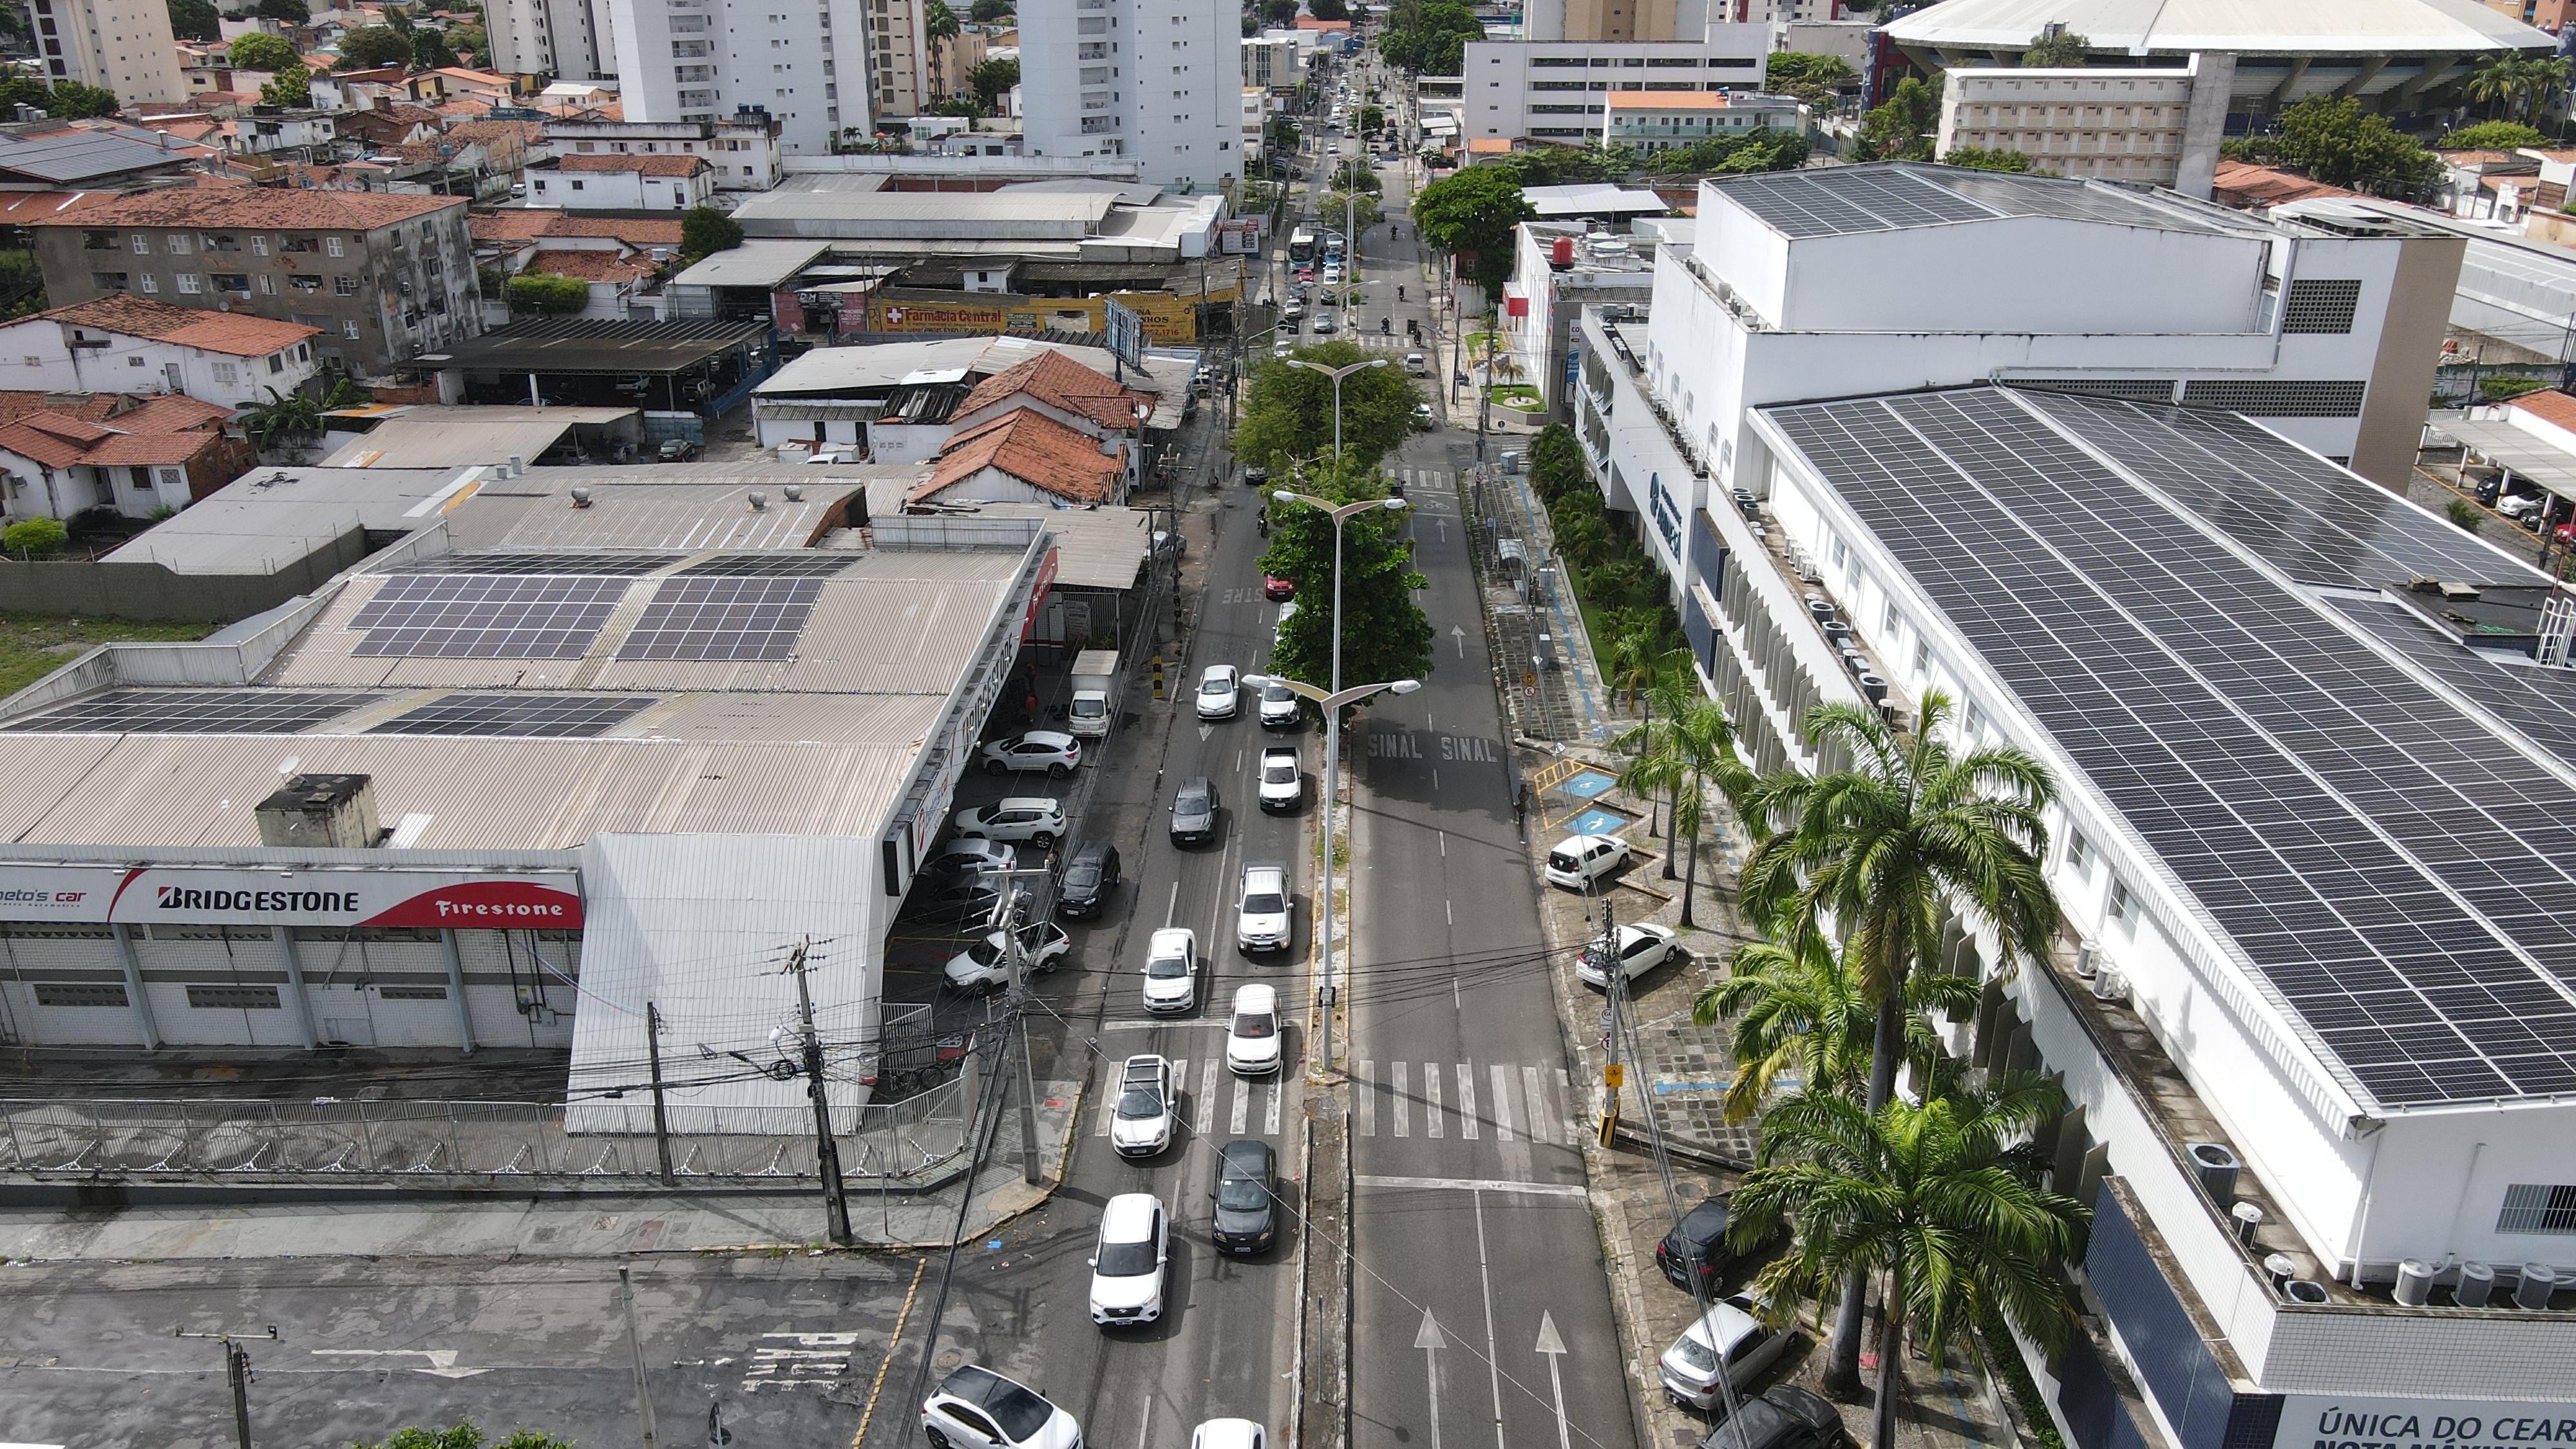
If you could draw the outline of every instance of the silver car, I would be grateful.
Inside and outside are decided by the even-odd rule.
[[[1686,1329],[1661,1358],[1659,1367],[1662,1383],[1676,1401],[1704,1411],[1721,1401],[1720,1374],[1742,1397],[1752,1383],[1779,1358],[1788,1341],[1787,1333],[1766,1327],[1753,1316],[1750,1301],[1739,1294],[1717,1303]]]

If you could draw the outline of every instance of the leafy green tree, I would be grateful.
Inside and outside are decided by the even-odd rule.
[[[2059,925],[2059,906],[2045,878],[2046,815],[2056,787],[2045,765],[2010,744],[1957,750],[1949,742],[1952,700],[1937,689],[1923,696],[1909,738],[1901,738],[1875,711],[1828,703],[1810,710],[1803,733],[1821,757],[1849,762],[1811,777],[1789,767],[1765,776],[1745,793],[1743,812],[1756,841],[1740,875],[1740,897],[1749,916],[1791,947],[1830,929],[1845,934],[1878,1017],[1865,1107],[1874,1111],[1889,1099],[1904,1047],[1907,981],[1917,968],[1938,959],[1944,921],[1954,914],[1990,934],[2006,964],[2044,949]],[[1844,1298],[1828,1348],[1827,1383],[1845,1393],[1857,1386],[1864,1287],[1856,1278]]]
[[[1728,1121],[1753,1121],[1777,1082],[1794,1077],[1809,1091],[1828,1091],[1857,1101],[1865,1091],[1875,1034],[1876,1007],[1863,989],[1849,951],[1812,932],[1793,944],[1751,941],[1732,952],[1726,976],[1703,986],[1693,998],[1692,1021],[1703,1026],[1730,1023],[1730,1049],[1738,1070],[1722,1100]],[[1974,1010],[1981,984],[1966,976],[1926,972],[1909,978],[1906,1057],[1927,1079],[1943,1048],[1923,1014],[1937,1009],[1954,1014]]]
[[[1995,172],[2026,173],[2032,169],[2032,157],[2015,150],[1960,146],[1953,148],[1938,159],[1944,164],[1967,169]]]
[[[338,70],[354,70],[393,65],[409,65],[413,57],[413,47],[409,40],[389,26],[359,26],[346,30],[340,38]]]
[[[1514,268],[1515,227],[1537,215],[1524,196],[1520,182],[1508,171],[1498,167],[1469,167],[1423,188],[1415,197],[1414,212],[1420,239],[1456,258],[1488,296],[1497,296]]]
[[[1238,459],[1270,468],[1274,477],[1284,477],[1292,461],[1327,456],[1333,447],[1334,384],[1329,377],[1275,358],[1253,367],[1232,447]],[[1418,387],[1398,368],[1391,365],[1359,371],[1344,380],[1341,387],[1342,440],[1345,453],[1356,468],[1367,469],[1411,434],[1413,408],[1422,400]],[[1294,357],[1335,368],[1367,360],[1370,355],[1352,343],[1339,341],[1298,349]]]
[[[246,431],[253,441],[265,448],[281,437],[318,437],[324,430],[323,410],[316,398],[304,393],[281,395],[277,389],[269,387],[266,400],[252,403],[243,410],[242,420]]]
[[[1404,520],[1394,512],[1373,509],[1348,518],[1340,530],[1341,604],[1354,625],[1342,632],[1342,678],[1345,685],[1423,677],[1433,668],[1433,629],[1413,594],[1429,584],[1414,564]],[[1300,607],[1283,628],[1271,661],[1278,671],[1319,688],[1329,687],[1332,661],[1335,530],[1329,518],[1311,506],[1270,502],[1271,538],[1259,564],[1265,573],[1298,581]],[[1354,456],[1341,464],[1304,468],[1292,481],[1284,471],[1274,472],[1273,483],[1338,503],[1386,496],[1386,481]]]
[[[1335,168],[1330,182],[1334,189],[1347,191],[1354,190],[1374,195],[1382,191],[1382,183],[1373,166],[1354,161],[1341,164]]]
[[[2461,88],[2470,100],[2489,104],[2491,115],[2528,116],[2539,110],[2568,80],[2569,66],[2566,60],[2530,56],[2511,51],[2492,53],[2481,59]]]
[[[2389,194],[2411,194],[2435,183],[2443,172],[2440,161],[2418,142],[2394,130],[2384,117],[2364,112],[2358,99],[2318,97],[2282,109],[2276,134],[2229,147],[2230,154],[2241,159],[2276,162],[2324,184]]]
[[[1379,202],[1371,195],[1335,192],[1328,195],[1324,203],[1324,214],[1329,217],[1340,218],[1347,216],[1357,229],[1364,231],[1376,225],[1384,218]]]
[[[1485,28],[1470,8],[1445,0],[1421,6],[1406,19],[1398,19],[1403,11],[1390,12],[1388,28],[1378,42],[1379,51],[1389,63],[1416,74],[1458,75],[1462,68],[1464,42],[1483,39]]]
[[[2493,150],[2509,152],[2525,147],[2539,147],[2546,144],[2546,137],[2538,130],[2526,124],[2510,121],[2489,121],[2454,130],[2439,138],[2433,145],[2434,150]]]
[[[479,60],[489,60],[490,44],[487,31],[479,27],[467,25],[452,25],[444,32],[449,49],[461,59],[469,55]]]
[[[412,51],[412,64],[419,69],[433,69],[456,66],[457,58],[444,35],[436,30],[423,28],[414,31],[411,37]]]
[[[538,1430],[518,1429],[496,1443],[489,1442],[484,1432],[468,1420],[444,1429],[409,1427],[396,1431],[374,1445],[353,1445],[351,1449],[486,1449],[487,1443],[490,1449],[573,1449],[573,1442]]]
[[[1271,27],[1282,28],[1293,26],[1299,13],[1298,0],[1264,0],[1260,7],[1261,18]]]
[[[1364,135],[1375,135],[1385,127],[1385,114],[1382,107],[1375,105],[1362,105],[1357,112],[1357,122],[1359,131]]]
[[[1668,644],[1653,614],[1624,612],[1613,623],[1610,646],[1602,662],[1609,691],[1614,699],[1623,692],[1633,708],[1667,662]]]
[[[262,103],[291,108],[301,108],[311,105],[310,71],[299,62],[276,71],[270,80],[262,84],[260,94]]]
[[[2054,35],[2044,31],[2034,36],[2017,63],[2023,67],[2081,67],[2087,64],[2091,43],[2083,34],[2060,28]]]
[[[1020,66],[1016,57],[983,61],[968,71],[967,80],[976,100],[989,112],[998,113],[1008,92],[1020,82]]]
[[[22,558],[42,557],[60,550],[68,540],[68,530],[60,520],[48,517],[38,517],[12,523],[0,530],[0,549]]]
[[[979,24],[990,24],[1012,18],[1015,14],[1015,5],[1012,0],[972,0],[968,13],[970,19]]]
[[[304,0],[260,0],[252,11],[257,15],[287,24],[301,25],[309,23],[312,14]]]
[[[2527,375],[2495,374],[2480,378],[2478,385],[2482,398],[2489,402],[2500,402],[2545,388],[2548,384],[2541,378]]]
[[[1797,169],[1809,156],[1809,144],[1801,134],[1764,127],[1734,136],[1716,136],[1651,154],[1643,159],[1643,168],[1653,175],[1675,176],[1702,173],[1736,174]]]
[[[1790,96],[1818,109],[1829,109],[1839,102],[1842,89],[1859,81],[1856,71],[1839,56],[1784,51],[1773,53],[1766,58],[1764,89],[1770,93]]]
[[[1324,21],[1346,21],[1351,17],[1346,0],[1309,0],[1308,9],[1316,19]]]
[[[267,72],[281,71],[298,63],[298,55],[292,44],[281,37],[263,32],[251,32],[231,42],[227,54],[233,68]]]
[[[715,207],[689,208],[682,216],[682,254],[693,259],[741,246],[745,235],[743,226]]]
[[[1512,172],[1525,188],[1588,181],[1606,182],[1619,180],[1637,170],[1640,159],[1635,148],[1592,143],[1582,147],[1546,146],[1509,154],[1495,164]]]
[[[1284,116],[1273,118],[1270,128],[1270,144],[1275,152],[1294,153],[1300,144],[1301,131],[1294,121]]]
[[[1544,503],[1551,506],[1564,493],[1587,483],[1582,453],[1570,428],[1563,424],[1548,424],[1533,441],[1529,453],[1532,483]]]
[[[1937,126],[1940,90],[1937,81],[1929,83],[1917,76],[1903,78],[1887,101],[1863,114],[1857,138],[1862,153],[1869,159],[1894,160],[1931,160]]]
[[[931,40],[956,38],[962,31],[957,17],[944,0],[927,0],[925,11],[925,32]]]
[[[220,38],[219,12],[209,0],[168,0],[167,9],[175,39],[213,42]]]
[[[370,405],[373,401],[372,393],[345,374],[336,378],[321,404],[324,412]]]
[[[1695,927],[1693,911],[1701,832],[1712,788],[1730,801],[1741,800],[1756,781],[1737,753],[1735,728],[1724,707],[1692,687],[1666,690],[1657,694],[1658,716],[1621,736],[1618,744],[1637,753],[1628,770],[1643,787],[1677,789],[1672,807],[1671,854],[1687,850],[1688,865],[1681,897],[1680,926]]]
[[[588,306],[590,295],[588,283],[580,279],[532,272],[523,272],[508,281],[506,294],[511,312],[556,315],[578,314]]]
[[[2088,1226],[2087,1209],[2073,1198],[2040,1187],[2041,1159],[2025,1139],[2060,1111],[2060,1091],[2042,1076],[2018,1072],[1977,1090],[1952,1090],[1918,1104],[1894,1099],[1873,1110],[1831,1091],[1806,1091],[1774,1104],[1765,1115],[1758,1165],[1733,1192],[1729,1238],[1748,1251],[1794,1223],[1791,1248],[1756,1274],[1751,1293],[1769,1317],[1781,1317],[1804,1297],[1831,1291],[1837,1283],[1885,1275],[1872,1444],[1893,1443],[1906,1329],[1913,1326],[1937,1363],[1951,1332],[1978,1324],[1990,1310],[2048,1350],[2064,1343],[2072,1317],[2059,1276]]]
[[[119,102],[114,92],[107,88],[66,81],[53,86],[48,99],[41,103],[51,116],[61,119],[79,119],[112,116],[117,113]]]
[[[2473,534],[2479,532],[2487,516],[2484,511],[2468,499],[2455,497],[2446,504],[2446,516],[2456,525]]]

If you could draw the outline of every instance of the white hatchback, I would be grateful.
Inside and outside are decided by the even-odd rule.
[[[1544,865],[1544,875],[1550,883],[1569,890],[1584,891],[1628,862],[1630,848],[1626,841],[1616,836],[1597,834],[1575,834],[1566,838],[1550,850]]]
[[[1235,993],[1226,1046],[1226,1059],[1229,1069],[1240,1075],[1265,1075],[1279,1070],[1282,1060],[1281,1033],[1275,988],[1266,984],[1241,985]]]
[[[1163,1305],[1168,1223],[1160,1199],[1149,1192],[1115,1195],[1105,1204],[1098,1242],[1090,1263],[1093,1273],[1089,1304],[1094,1323],[1103,1327],[1141,1326],[1159,1319]]]
[[[1154,931],[1150,937],[1144,974],[1143,1000],[1146,1010],[1153,1013],[1186,1012],[1195,1006],[1200,967],[1195,932],[1187,928],[1162,928]]]
[[[1615,955],[1621,975],[1631,982],[1679,954],[1674,929],[1659,924],[1644,923],[1619,926],[1616,933],[1615,949],[1600,937],[1578,950],[1576,960],[1577,978],[1587,985],[1606,989],[1609,979],[1601,958],[1605,950]]]

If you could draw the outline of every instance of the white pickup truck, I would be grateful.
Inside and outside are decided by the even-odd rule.
[[[1246,953],[1260,953],[1287,949],[1290,941],[1291,908],[1286,864],[1278,862],[1247,863],[1242,872],[1238,911],[1238,947]]]

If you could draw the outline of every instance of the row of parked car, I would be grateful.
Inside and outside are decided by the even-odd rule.
[[[933,1449],[1083,1449],[1083,1432],[1076,1418],[1041,1393],[982,1365],[965,1365],[949,1373],[925,1400],[921,1415],[922,1429]],[[1201,1422],[1192,1431],[1189,1449],[1267,1449],[1267,1432],[1259,1422],[1238,1418],[1217,1418]]]

